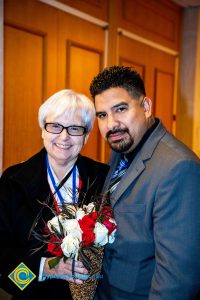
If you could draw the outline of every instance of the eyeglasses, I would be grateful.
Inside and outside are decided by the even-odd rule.
[[[44,127],[47,132],[54,134],[59,134],[65,129],[66,129],[68,134],[72,136],[80,136],[84,135],[87,131],[87,128],[83,127],[84,126],[73,125],[65,127],[62,125],[58,123],[45,123],[45,125]]]

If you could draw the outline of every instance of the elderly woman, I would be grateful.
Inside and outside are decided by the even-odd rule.
[[[72,260],[61,260],[54,269],[50,269],[48,264],[49,256],[44,247],[32,255],[32,250],[42,245],[30,233],[32,228],[39,230],[43,228],[45,223],[53,217],[52,211],[45,204],[48,198],[48,205],[53,205],[55,210],[59,211],[65,203],[75,203],[85,196],[84,201],[90,201],[90,196],[100,192],[108,170],[107,166],[79,154],[87,139],[92,128],[95,114],[94,105],[87,97],[69,90],[64,90],[55,94],[42,104],[39,110],[39,122],[42,132],[44,147],[40,152],[24,162],[8,168],[3,174],[0,181],[0,286],[15,297],[12,299],[39,299],[43,296],[47,299],[71,299],[68,282],[74,280],[72,274]],[[16,286],[8,276],[22,261],[37,277],[23,290]],[[75,274],[88,274],[81,261],[77,261],[74,267]],[[75,279],[76,284],[80,284],[84,281]],[[47,279],[49,276],[56,279]]]

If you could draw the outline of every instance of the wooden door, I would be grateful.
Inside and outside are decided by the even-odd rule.
[[[42,142],[40,130],[38,124],[38,109],[45,97],[56,90],[56,30],[55,26],[56,20],[56,16],[53,9],[36,1],[22,0],[19,1],[5,0],[5,15],[4,38],[5,47],[4,56],[5,84],[4,82],[4,128],[3,151],[3,167],[4,169],[10,165],[23,161],[38,151],[42,146]]]
[[[88,95],[89,84],[93,76],[102,68],[104,43],[104,32],[100,27],[63,12],[36,0],[21,0],[19,1],[5,0],[5,28],[4,32],[5,48],[4,67],[5,71],[4,100],[4,126],[3,167],[4,169],[10,165],[23,161],[38,151],[42,146],[41,133],[37,122],[38,109],[42,102],[58,90],[66,88],[71,88],[78,92],[84,93]],[[95,159],[100,159],[101,145],[99,132],[96,125],[94,131],[86,146],[83,151],[84,154]]]
[[[82,93],[90,97],[89,88],[90,83],[94,76],[102,69],[103,65],[105,34],[104,30],[98,26],[60,11],[59,13],[58,32],[58,83],[59,89],[68,88],[72,89],[80,93]],[[87,143],[84,147],[81,153],[90,157],[96,160],[101,160],[102,139],[96,121]]]

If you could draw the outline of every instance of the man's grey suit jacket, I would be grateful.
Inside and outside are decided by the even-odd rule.
[[[197,299],[197,294],[200,289],[200,163],[195,154],[168,132],[160,121],[158,125],[146,141],[142,148],[136,155],[126,173],[113,193],[111,200],[118,227],[115,242],[106,246],[102,273],[103,277],[99,282],[95,300],[120,300],[124,299],[135,300],[186,300]],[[104,191],[108,189],[111,176],[117,165],[121,154],[113,153],[111,160],[111,168],[104,187]]]

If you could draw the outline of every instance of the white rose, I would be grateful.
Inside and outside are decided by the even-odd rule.
[[[83,218],[85,214],[85,212],[81,209],[77,211],[76,214],[76,220],[79,220]]]
[[[108,243],[108,229],[102,224],[98,222],[95,225],[94,231],[95,235],[95,239],[94,243],[97,245],[99,245],[103,246]]]
[[[63,221],[63,230],[65,235],[69,235],[70,233],[70,235],[79,239],[79,241],[82,241],[82,231],[79,225],[78,220],[74,219],[67,219]]]
[[[86,209],[87,213],[90,213],[95,211],[95,206],[93,202],[89,203],[89,204],[84,206]]]
[[[61,246],[61,250],[62,248],[63,253],[66,257],[70,257],[75,255],[78,251],[79,247],[79,239],[76,237],[74,237],[70,234],[66,236],[63,240]]]
[[[56,215],[55,217],[48,221],[47,224],[48,227],[51,232],[54,233],[55,231],[53,230],[53,226],[60,234],[60,226],[58,221],[58,217]]]

